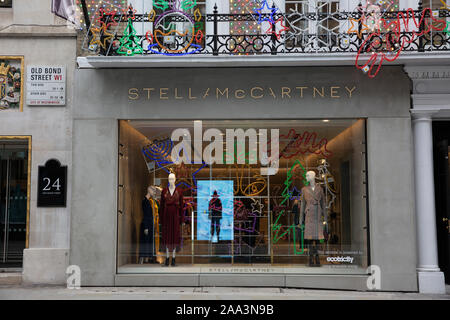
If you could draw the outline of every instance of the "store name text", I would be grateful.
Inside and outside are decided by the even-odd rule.
[[[322,86],[318,87],[314,86],[306,86],[284,87],[276,88],[255,86],[247,89],[234,89],[226,87],[224,88],[206,88],[202,90],[190,88],[181,89],[176,87],[172,88],[163,87],[157,88],[152,87],[144,88],[129,88],[128,93],[128,99],[131,100],[145,99],[150,100],[156,99],[163,100],[194,100],[210,98],[221,99],[236,99],[238,100],[247,98],[256,100],[266,97],[274,99],[301,99],[307,97],[318,98],[330,98],[335,99],[346,98],[351,99],[355,92],[357,86]]]

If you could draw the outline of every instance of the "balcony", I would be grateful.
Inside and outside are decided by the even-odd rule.
[[[450,11],[445,8],[434,10],[423,8],[384,12],[368,11],[360,5],[353,12],[340,11],[338,6],[326,8],[322,7],[290,8],[289,12],[281,12],[273,6],[266,11],[240,14],[219,12],[216,5],[210,14],[194,10],[189,14],[179,10],[170,10],[157,14],[154,9],[151,13],[137,14],[132,8],[118,13],[102,12],[95,16],[90,27],[82,34],[81,53],[78,61],[80,67],[115,67],[172,66],[176,67],[229,65],[234,66],[273,65],[359,65],[363,71],[373,74],[384,61],[397,64],[412,63],[440,64],[450,61],[450,32],[447,20],[450,16]],[[143,29],[143,25],[149,28],[144,35],[135,29]],[[329,5],[336,1],[320,2]]]

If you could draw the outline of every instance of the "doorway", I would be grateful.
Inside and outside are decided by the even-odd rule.
[[[27,246],[28,231],[29,201],[30,153],[31,141],[30,137],[0,137],[0,268],[21,268],[23,260],[23,251]]]
[[[438,121],[433,123],[434,155],[435,189],[436,213],[436,218],[438,245],[438,251],[439,267],[444,272],[446,284],[450,284],[450,196],[450,121]]]

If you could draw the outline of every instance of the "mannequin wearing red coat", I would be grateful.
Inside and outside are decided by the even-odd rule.
[[[175,251],[181,247],[181,227],[183,216],[182,212],[183,210],[183,196],[182,191],[174,186],[175,177],[172,173],[169,177],[169,187],[164,188],[161,194],[160,207],[160,216],[162,236],[161,241],[162,246],[166,248],[166,265],[168,265],[169,255],[169,251],[173,251],[172,265],[175,265]]]

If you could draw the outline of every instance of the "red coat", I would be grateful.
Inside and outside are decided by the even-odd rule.
[[[181,236],[180,227],[182,223],[183,215],[183,196],[181,191],[177,187],[172,196],[169,190],[166,186],[163,190],[161,194],[160,207],[160,212],[161,230],[162,234],[161,243],[163,250],[166,246],[171,252],[174,249],[179,249],[181,242]]]

